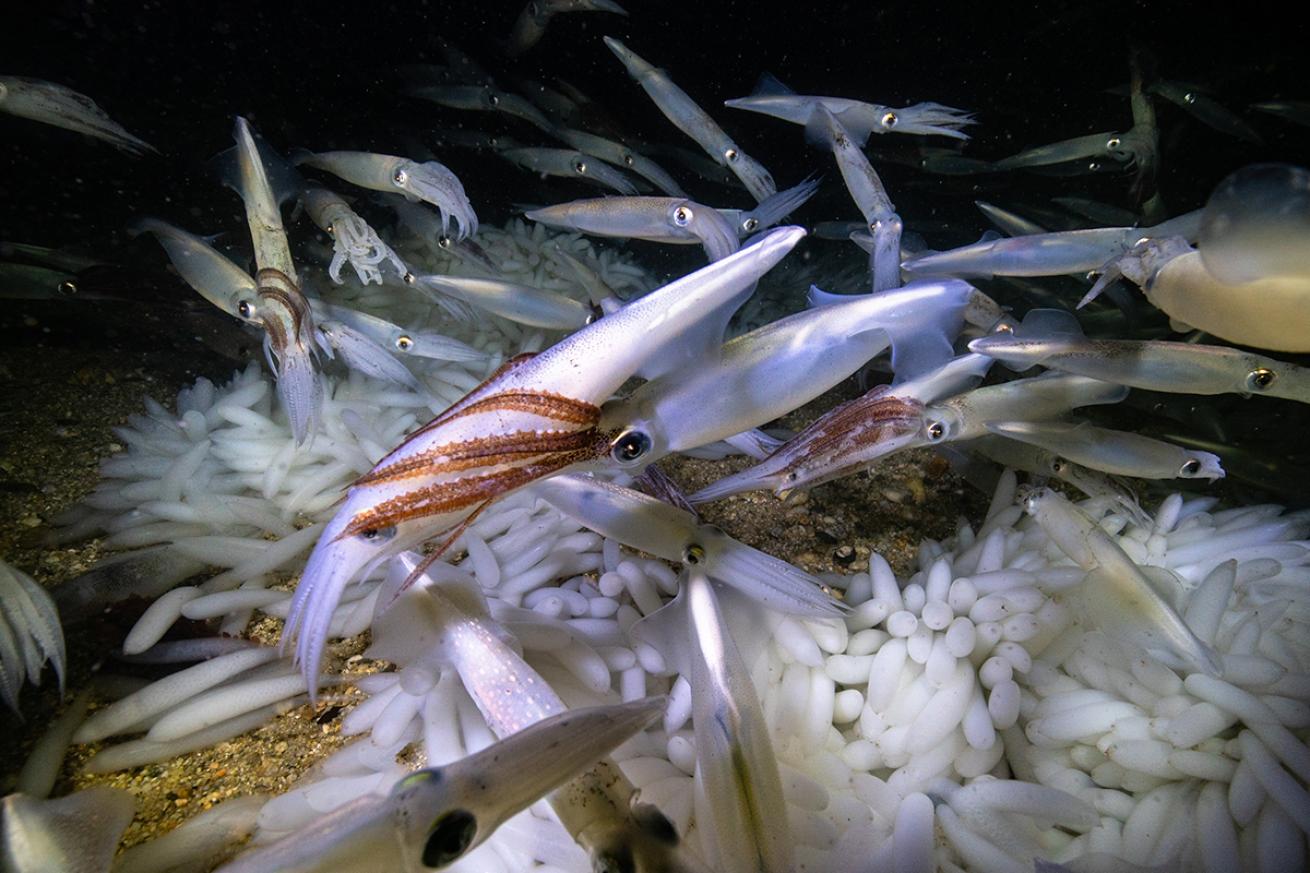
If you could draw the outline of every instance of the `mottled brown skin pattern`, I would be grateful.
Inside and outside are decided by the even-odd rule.
[[[524,430],[440,445],[414,456],[379,466],[356,481],[356,486],[487,469],[492,471],[420,487],[389,499],[354,517],[338,538],[384,529],[404,521],[475,507],[474,514],[502,495],[564,468],[605,455],[616,434],[598,429],[601,411],[599,407],[553,394],[513,391],[483,397],[445,417],[444,421],[479,412],[511,411],[527,412],[573,428],[565,430]]]
[[[832,470],[824,478],[829,478],[845,468],[832,460],[876,445],[884,439],[889,428],[899,429],[918,422],[922,407],[917,402],[887,395],[885,390],[876,390],[840,405],[804,429],[792,440],[778,450],[778,454],[793,452],[797,454],[783,470],[790,472],[807,471],[816,461]]]

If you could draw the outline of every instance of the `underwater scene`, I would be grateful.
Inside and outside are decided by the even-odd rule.
[[[221,4],[56,0],[6,11],[0,31],[0,857],[3,873],[210,873],[457,871],[468,873],[1073,873],[1305,870],[1310,823],[1310,27],[1254,7],[1145,2],[1004,4],[603,0]]]

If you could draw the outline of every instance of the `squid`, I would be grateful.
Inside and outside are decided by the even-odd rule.
[[[314,306],[316,313],[321,310],[323,320],[331,320],[348,326],[377,345],[390,351],[402,358],[411,357],[443,361],[463,362],[484,361],[487,357],[487,353],[455,339],[433,331],[408,329],[376,316],[338,305],[315,301]]]
[[[487,85],[429,85],[411,88],[408,93],[412,96],[431,101],[449,108],[477,111],[492,111],[507,114],[528,122],[548,134],[555,135],[555,127],[544,114],[524,98],[508,93]]]
[[[1310,199],[1304,194],[1310,182],[1310,170],[1286,165],[1257,165],[1237,171],[1221,183],[1205,206],[1196,249],[1180,236],[1147,239],[1130,249],[1114,267],[1144,290],[1147,300],[1182,325],[1206,331],[1232,343],[1283,352],[1310,352]]]
[[[148,218],[139,220],[128,227],[131,234],[152,233],[159,242],[182,279],[211,304],[227,314],[251,325],[260,326],[256,313],[256,283],[248,273],[224,255],[213,248],[205,239],[157,219]]]
[[[720,480],[691,496],[692,503],[708,502],[746,491],[769,488],[776,493],[810,487],[867,469],[883,458],[909,448],[976,439],[988,435],[987,421],[1019,415],[1034,418],[1049,418],[1081,405],[1119,402],[1128,392],[1122,387],[1080,377],[1044,376],[980,388],[950,397],[986,372],[987,361],[966,355],[921,378],[895,386],[879,386],[859,398],[842,404],[816,420],[758,465]]]
[[[530,0],[516,20],[506,47],[506,53],[513,57],[522,54],[537,44],[544,35],[552,18],[557,14],[583,12],[608,12],[626,17],[628,13],[614,0]]]
[[[403,193],[407,199],[426,202],[437,207],[441,216],[443,233],[448,233],[451,219],[458,225],[457,239],[462,239],[477,232],[478,220],[460,180],[449,168],[436,161],[420,163],[402,157],[350,151],[335,151],[322,153],[302,153],[295,158],[295,164],[321,169],[357,186],[386,193]]]
[[[494,279],[483,279],[434,274],[413,277],[413,284],[427,291],[449,296],[521,324],[553,330],[575,330],[587,324],[593,318],[593,311],[588,305],[559,293],[547,290]]]
[[[1215,676],[1221,675],[1219,655],[1196,636],[1181,618],[1164,592],[1179,590],[1177,577],[1160,567],[1139,567],[1094,520],[1060,494],[1042,487],[1024,497],[1023,507],[1055,545],[1088,574],[1081,585],[1084,612],[1105,635],[1139,645],[1170,665]]]
[[[425,562],[413,553],[404,553],[397,562],[400,571],[420,574],[421,583],[398,604],[379,618],[378,640],[368,654],[402,664],[418,660],[442,669],[453,669],[483,716],[491,732],[503,740],[566,711],[563,701],[544,679],[503,639],[504,629],[491,619],[477,582],[465,576],[436,583],[424,572]],[[590,854],[594,870],[639,873],[706,873],[682,852],[673,826],[655,807],[641,803],[637,791],[611,759],[588,752],[595,765],[548,796],[549,803],[566,830]],[[630,704],[641,712],[659,711],[662,698]]]
[[[717,261],[738,250],[739,237],[731,222],[717,210],[686,199],[647,197],[608,197],[574,201],[529,211],[525,215],[528,219],[551,226],[599,236],[642,239],[649,241],[676,244],[702,244],[710,261]]]
[[[309,187],[301,195],[301,200],[314,223],[333,238],[334,256],[329,267],[329,275],[334,282],[341,284],[341,269],[348,260],[361,283],[366,285],[371,283],[384,284],[380,265],[388,263],[402,278],[409,270],[392,249],[378,236],[377,232],[338,195],[323,188]]]
[[[816,106],[821,104],[832,114],[860,147],[865,145],[870,134],[892,133],[918,135],[938,135],[966,141],[970,137],[960,129],[975,123],[971,112],[932,102],[926,102],[903,108],[894,108],[847,98],[798,95],[767,73],[756,93],[749,97],[726,100],[724,106],[766,115],[796,124],[807,125],[812,117]]]
[[[623,173],[609,166],[599,159],[594,159],[580,151],[552,148],[526,147],[500,150],[499,154],[512,163],[543,176],[553,176],[567,178],[580,178],[613,190],[624,195],[635,195],[638,189]]]
[[[251,130],[245,119],[238,116],[236,123],[238,188],[246,209],[258,271],[255,277],[256,291],[253,314],[265,330],[265,353],[276,373],[279,396],[290,420],[296,443],[301,445],[315,429],[324,394],[315,359],[318,349],[328,349],[327,342],[315,324],[308,301],[300,289],[280,211]]]
[[[86,135],[109,143],[122,151],[137,157],[150,153],[159,154],[158,149],[130,133],[111,118],[89,97],[60,84],[32,78],[0,75],[0,111]]]
[[[780,191],[757,204],[755,208],[748,210],[719,208],[717,211],[732,223],[740,237],[747,238],[784,220],[794,211],[809,200],[817,192],[820,182],[818,178],[809,178],[790,188]]]
[[[603,41],[626,68],[630,76],[638,82],[669,121],[698,143],[707,154],[721,166],[726,166],[735,174],[758,203],[778,192],[772,177],[762,165],[744,153],[740,148],[705,111],[674,83],[664,70],[654,67],[634,53],[618,40],[607,36]]]
[[[971,341],[969,350],[987,355],[1019,369],[1037,365],[1144,390],[1203,395],[1233,393],[1248,396],[1269,396],[1310,404],[1310,369],[1230,347],[1180,342],[1089,339],[1075,335],[1020,333],[990,336]]]
[[[786,562],[737,541],[714,526],[701,523],[693,513],[632,489],[581,475],[565,474],[534,484],[532,492],[588,528],[626,546],[666,560],[683,563],[688,568],[742,591],[756,603],[777,611],[810,618],[830,618],[842,615],[842,608],[818,579]]]
[[[634,702],[560,711],[506,735],[485,749],[443,766],[416,771],[399,780],[385,797],[365,796],[321,816],[305,828],[274,843],[247,851],[220,869],[221,873],[305,873],[361,869],[430,870],[446,868],[479,846],[509,818],[589,768],[653,721],[662,711],[664,698],[648,698]]]
[[[966,277],[1083,275],[1092,271],[1102,272],[1136,245],[1151,239],[1177,237],[1195,239],[1200,230],[1201,214],[1199,209],[1149,228],[1115,227],[1056,232],[1044,232],[982,241],[947,251],[922,253],[906,259],[902,264],[903,270],[920,276],[947,275]],[[1108,282],[1098,284],[1084,301],[1091,300]]]
[[[66,652],[64,635],[59,614],[50,594],[27,574],[0,560],[0,696],[11,709],[17,712],[20,692],[26,680],[38,685],[45,663],[50,662],[55,669],[61,694],[65,683]]]
[[[586,132],[569,129],[558,130],[557,135],[575,149],[594,156],[620,167],[625,167],[648,181],[667,196],[684,198],[688,196],[673,178],[660,165],[619,143]]]
[[[875,293],[900,286],[900,259],[903,224],[892,203],[880,178],[862,151],[834,114],[823,103],[817,103],[806,130],[831,150],[850,194],[864,217],[872,240],[869,252],[872,289]]]
[[[1208,452],[1188,449],[1134,433],[1111,430],[1094,426],[1089,423],[992,421],[986,425],[992,433],[1044,448],[1085,467],[1111,474],[1149,479],[1185,478],[1215,480],[1225,476],[1218,456]]]
[[[784,257],[805,233],[797,227],[772,231],[752,246],[674,282],[581,329],[540,354],[514,358],[482,384],[407,439],[356,482],[315,546],[296,590],[283,634],[283,646],[295,645],[296,657],[311,686],[318,672],[332,614],[346,586],[370,566],[428,539],[441,538],[432,560],[446,550],[485,506],[513,490],[571,467],[604,460],[628,466],[641,462],[652,446],[649,439],[604,421],[602,404],[648,360],[698,362],[721,338],[729,317],[746,298],[754,282]]]

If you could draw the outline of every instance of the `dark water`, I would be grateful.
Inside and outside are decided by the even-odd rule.
[[[190,334],[221,329],[188,290],[164,271],[164,257],[152,241],[128,239],[124,226],[135,217],[153,214],[202,234],[225,233],[224,243],[239,253],[246,242],[238,198],[218,183],[207,160],[230,146],[233,115],[244,114],[276,149],[354,149],[411,155],[427,146],[461,176],[483,221],[502,222],[517,205],[591,196],[595,189],[565,181],[543,182],[491,155],[441,146],[441,131],[456,127],[510,133],[529,144],[554,145],[527,124],[498,115],[445,109],[405,95],[398,67],[443,62],[442,40],[466,52],[512,92],[522,78],[574,84],[601,108],[596,121],[634,139],[695,147],[671,127],[599,40],[612,34],[671,75],[786,186],[818,170],[829,177],[820,196],[793,219],[805,223],[857,217],[827,155],[806,147],[797,127],[719,106],[723,99],[749,94],[759,74],[769,70],[800,92],[851,96],[896,106],[929,100],[974,110],[980,122],[964,154],[995,160],[1029,146],[1131,125],[1126,88],[1130,53],[1138,49],[1161,77],[1201,86],[1256,127],[1265,143],[1254,146],[1213,131],[1157,99],[1161,139],[1160,195],[1170,216],[1200,206],[1214,185],[1235,168],[1257,161],[1310,162],[1310,130],[1246,108],[1255,101],[1310,98],[1306,22],[1241,4],[1117,3],[900,3],[626,2],[630,18],[599,14],[558,15],[541,43],[518,60],[504,57],[501,46],[524,2],[193,3],[59,2],[10,5],[0,20],[0,72],[56,81],[93,96],[115,120],[161,149],[164,155],[136,160],[74,134],[0,114],[0,238],[87,251],[120,266],[108,290],[129,300],[88,305],[8,301],[0,321],[0,344],[38,344],[43,351],[108,343],[187,346],[168,331],[183,317]],[[971,204],[980,197],[1041,215],[1054,195],[1086,196],[1129,209],[1136,207],[1126,174],[1057,178],[1020,174],[957,177],[925,175],[913,167],[918,137],[876,137],[870,152],[908,227],[937,248],[973,240],[987,226]],[[1303,408],[1225,398],[1201,405],[1148,400],[1132,414],[1163,431],[1179,425],[1248,447],[1262,461],[1283,464],[1282,473],[1265,471],[1279,497],[1296,501],[1305,457],[1290,437],[1306,425]],[[746,192],[705,182],[664,160],[695,198],[721,206],[750,206]],[[811,242],[820,257],[851,257],[851,247]],[[37,312],[47,332],[35,341],[23,316]],[[302,240],[315,233],[303,219],[291,232]],[[658,265],[665,252],[636,243]]]

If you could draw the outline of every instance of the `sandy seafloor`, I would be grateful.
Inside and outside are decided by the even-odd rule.
[[[47,544],[50,522],[96,486],[98,461],[122,449],[110,429],[141,409],[146,394],[170,406],[178,389],[201,376],[225,382],[239,365],[195,338],[171,332],[166,319],[141,318],[114,303],[70,303],[60,301],[0,318],[0,556],[49,586],[84,572],[102,555],[96,540],[61,547]],[[924,451],[897,455],[877,469],[782,500],[766,492],[741,495],[703,507],[703,517],[738,538],[813,571],[867,569],[870,550],[881,552],[900,575],[912,567],[921,538],[952,535],[961,515],[978,522],[988,499],[954,475],[943,461]],[[100,776],[80,772],[97,745],[72,747],[54,795],[100,784],[129,789],[138,799],[138,815],[124,836],[125,847],[141,842],[232,796],[282,793],[310,766],[344,744],[339,729],[342,717],[363,695],[344,687],[327,691],[316,708],[303,704],[250,734],[169,761]],[[93,624],[67,629],[70,692],[85,687],[95,671],[159,676],[107,659],[146,604],[142,601],[115,609]],[[1,789],[8,791],[26,753],[61,706],[49,668],[42,687],[23,689],[21,722],[6,710],[0,716],[7,742],[0,744]],[[675,458],[665,468],[689,492],[749,464],[745,457],[715,462]],[[360,674],[386,668],[359,656],[368,640],[359,637],[334,645],[332,668]],[[782,421],[794,430],[859,390],[854,379]],[[254,622],[248,633],[266,643],[276,643],[282,621],[268,618]],[[211,343],[234,355],[259,349],[231,349],[211,336]],[[201,324],[228,340],[222,322]]]

